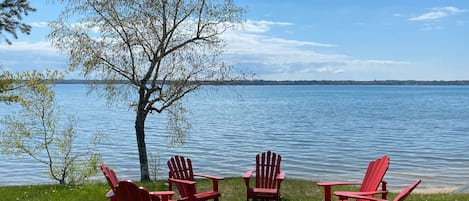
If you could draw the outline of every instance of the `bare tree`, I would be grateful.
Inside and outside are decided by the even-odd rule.
[[[219,58],[224,46],[220,36],[225,31],[233,27],[235,23],[240,22],[244,10],[234,5],[232,0],[66,0],[67,7],[59,20],[51,24],[53,30],[50,35],[53,45],[69,55],[70,69],[81,71],[86,78],[110,81],[106,85],[104,92],[110,100],[131,101],[136,112],[135,127],[140,163],[141,180],[150,180],[145,139],[145,121],[151,112],[161,113],[165,110],[174,122],[167,124],[174,127],[172,130],[177,139],[182,139],[179,135],[184,134],[180,121],[184,119],[181,112],[186,110],[177,102],[187,94],[199,89],[204,82],[223,81],[235,79],[236,75],[231,67],[223,64]],[[112,84],[117,80],[125,80],[128,87]]]

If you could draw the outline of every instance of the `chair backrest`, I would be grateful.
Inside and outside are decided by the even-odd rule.
[[[395,201],[401,201],[405,200],[405,199],[421,182],[421,180],[418,180],[416,181],[412,184],[404,189],[398,194],[394,200]]]
[[[360,188],[360,192],[364,192],[375,191],[377,190],[380,184],[383,179],[385,174],[388,169],[389,165],[389,157],[385,155],[385,156],[370,162],[363,180]]]
[[[281,156],[276,154],[276,153],[269,151],[268,152],[264,152],[256,156],[256,188],[266,188],[275,189],[277,188],[277,184],[276,177],[280,172],[280,170]]]
[[[115,173],[112,169],[108,167],[103,164],[101,164],[100,167],[108,183],[113,191],[115,191],[119,181]]]
[[[115,192],[115,194],[117,201],[154,201],[150,196],[149,191],[142,187],[138,187],[135,183],[129,180],[124,180],[119,182]],[[156,199],[156,197],[153,197],[153,199]]]
[[[193,172],[191,160],[189,159],[186,160],[183,156],[173,156],[169,161],[168,159],[167,163],[169,171],[169,178],[177,179],[182,180],[194,181],[194,174]],[[179,193],[181,197],[189,197],[196,193],[196,191],[195,186],[191,185],[187,185],[179,183],[176,183],[176,187],[178,188]]]

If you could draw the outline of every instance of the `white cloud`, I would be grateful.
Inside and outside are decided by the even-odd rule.
[[[407,20],[414,21],[424,21],[435,20],[465,12],[467,11],[465,10],[450,6],[446,6],[448,7],[441,7],[429,9],[432,11],[413,17],[412,17]]]
[[[446,6],[448,7],[443,7],[438,9],[444,10],[452,14],[463,13],[461,12],[466,12],[466,10],[461,9],[454,7],[450,6]]]
[[[47,69],[63,69],[65,65],[66,61],[65,57],[60,55],[56,49],[52,47],[50,43],[43,41],[31,43],[27,42],[16,42],[11,45],[4,44],[0,44],[0,64],[6,69],[13,72],[17,72],[34,69],[41,71]]]
[[[244,32],[251,33],[262,33],[266,32],[270,30],[272,26],[291,26],[294,24],[286,22],[282,22],[262,21],[258,21],[248,20],[240,27]]]
[[[44,54],[57,54],[57,50],[54,48],[52,46],[49,42],[41,41],[33,43],[26,42],[22,41],[24,42],[16,42],[11,45],[5,44],[0,44],[0,52],[4,52],[6,53],[11,51],[24,52],[36,52]]]
[[[362,62],[370,64],[375,64],[392,65],[407,65],[412,63],[408,62],[398,61],[388,60],[367,60],[363,61],[360,61],[358,62]]]
[[[336,45],[323,43],[304,41],[290,40],[279,38],[268,38],[270,39],[265,39],[265,42],[271,43],[284,44],[288,46],[309,46],[326,47],[335,47]]]
[[[236,66],[243,68],[247,68],[258,75],[260,79],[273,79],[277,80],[288,79],[312,79],[312,77],[320,75],[343,75],[352,71],[373,71],[373,68],[382,67],[389,68],[393,66],[405,65],[409,64],[408,62],[389,60],[391,59],[380,60],[374,59],[357,59],[345,54],[335,53],[331,53],[337,45],[328,43],[296,40],[270,36],[268,31],[275,26],[285,26],[290,23],[282,23],[263,21],[248,21],[249,27],[254,24],[260,24],[260,28],[240,29],[230,30],[224,33],[222,37],[227,43],[224,58],[227,62],[231,62]],[[324,53],[326,48],[328,53]]]
[[[293,26],[294,24],[287,22],[275,22],[262,20],[260,21],[247,20],[246,22],[242,24],[239,28],[235,29],[235,32],[249,33],[254,34],[260,34],[265,33],[271,30],[273,28],[271,27],[280,26]],[[333,47],[336,45],[322,43],[301,41],[287,40],[286,40],[278,38],[274,38],[273,37],[272,42],[293,43],[295,44],[293,45],[308,45],[312,46],[329,47]],[[283,40],[281,41],[274,41],[276,40]]]
[[[313,47],[317,47],[317,44],[313,42],[309,42],[274,38],[263,35],[257,35],[242,33],[231,33],[230,36],[225,36],[227,40],[228,44],[226,51],[227,54],[232,55],[237,55],[238,57],[242,57],[244,62],[248,61],[253,62],[267,64],[275,64],[312,63],[322,63],[333,60],[342,60],[348,56],[328,54],[322,54],[310,49]],[[320,47],[324,47],[322,44]]]
[[[330,73],[335,74],[344,73],[345,71],[345,70],[337,68],[327,67],[323,67],[321,68],[316,68],[315,71],[321,73]]]
[[[33,27],[42,28],[48,27],[48,22],[33,22],[29,24]]]
[[[224,55],[224,59],[238,67],[243,67],[249,69],[248,72],[252,72],[257,74],[259,79],[288,80],[303,79],[354,79],[349,76],[361,76],[361,74],[369,74],[377,69],[381,71],[385,68],[393,68],[409,64],[408,62],[398,61],[387,59],[382,60],[370,58],[360,59],[335,51],[336,44],[325,42],[320,42],[300,40],[295,40],[270,36],[269,30],[277,27],[293,26],[293,24],[285,22],[255,21],[248,21],[243,27],[225,32],[222,37],[227,43],[227,47]],[[47,68],[54,69],[65,69],[66,58],[60,55],[56,49],[51,46],[49,42],[42,41],[33,43],[27,42],[19,42],[12,45],[0,44],[0,64],[7,69],[21,70],[34,68],[39,70]]]
[[[448,16],[449,14],[445,12],[441,11],[431,11],[433,12],[426,13],[419,16],[413,17],[408,19],[411,21],[415,21],[432,20],[442,18]]]

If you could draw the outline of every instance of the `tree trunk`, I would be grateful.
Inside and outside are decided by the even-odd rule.
[[[145,139],[145,121],[146,117],[145,106],[145,100],[144,102],[143,97],[141,94],[137,110],[137,114],[135,124],[136,135],[138,148],[140,165],[141,179],[141,181],[150,181],[149,168],[147,154]]]

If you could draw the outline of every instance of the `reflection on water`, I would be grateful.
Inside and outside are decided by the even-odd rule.
[[[469,181],[469,144],[469,103],[469,87],[451,86],[269,86],[238,86],[225,88],[216,92],[201,92],[190,96],[185,103],[192,112],[189,117],[193,129],[184,146],[171,146],[165,130],[165,117],[156,115],[149,118],[146,131],[149,152],[158,152],[161,158],[162,180],[166,177],[166,160],[174,154],[182,154],[191,158],[198,172],[224,176],[239,176],[245,171],[253,167],[255,154],[271,149],[283,156],[282,167],[288,177],[319,181],[360,181],[369,162],[385,154],[391,157],[391,165],[385,177],[391,187],[399,188],[419,178],[424,179],[421,188],[435,188],[462,185]],[[135,113],[124,105],[107,108],[103,99],[96,95],[86,96],[84,85],[59,85],[56,90],[59,104],[66,108],[67,113],[76,115],[80,120],[77,128],[83,141],[91,133],[97,130],[108,133],[108,140],[99,146],[105,163],[114,168],[121,178],[139,179],[138,158],[133,127]],[[21,160],[1,155],[0,175],[3,185],[36,184],[49,182],[46,167],[27,159]]]

